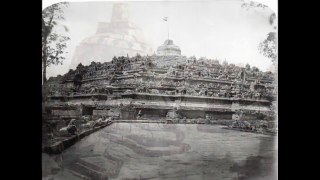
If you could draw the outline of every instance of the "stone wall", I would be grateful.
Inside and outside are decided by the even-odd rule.
[[[51,110],[51,115],[56,116],[80,116],[81,114],[79,110]]]
[[[197,110],[192,110],[188,111],[184,110],[179,110],[178,113],[179,113],[181,117],[186,117],[188,119],[205,118],[208,113],[210,119],[232,119],[232,112],[209,112]]]
[[[168,112],[168,110],[162,109],[149,109],[145,108],[141,109],[139,108],[138,107],[137,112],[140,110],[141,110],[142,116],[142,118],[150,119],[154,119],[158,120],[160,118],[165,118]]]
[[[120,114],[120,118],[126,120],[132,120],[136,119],[136,115],[138,112],[134,109],[130,110],[121,110]]]
[[[116,109],[112,109],[108,110],[93,110],[93,114],[91,115],[96,116],[100,116],[115,117],[120,117],[120,110]]]
[[[113,57],[111,62],[99,63],[93,62],[89,65],[84,66],[80,63],[75,70],[71,70],[66,74],[60,77],[50,79],[50,98],[48,98],[51,104],[59,104],[59,102],[67,104],[83,104],[87,105],[80,112],[74,111],[54,111],[52,115],[63,116],[88,115],[92,116],[116,116],[122,119],[135,119],[139,110],[142,110],[142,118],[158,119],[167,117],[168,111],[177,108],[181,118],[205,118],[207,115],[215,119],[258,119],[263,116],[256,115],[258,113],[271,111],[270,107],[271,103],[270,100],[265,98],[270,96],[274,85],[266,83],[259,83],[260,77],[252,73],[258,71],[247,67],[247,70],[233,65],[224,64],[220,65],[219,62],[208,60],[201,58],[197,61],[195,57],[187,58],[183,56],[142,56],[138,55],[134,57]],[[248,79],[258,80],[256,86],[264,87],[265,91],[259,91],[254,88],[250,91],[249,87],[255,85],[250,82],[243,79],[241,74],[247,74]],[[129,99],[134,107],[130,110],[122,111],[124,106],[129,104],[121,101]],[[81,75],[81,86],[74,86],[73,78]],[[246,112],[244,116],[240,118],[232,114],[240,110]],[[261,72],[264,78],[269,78],[272,83],[272,74],[265,72]],[[107,105],[106,109],[94,106],[95,102]],[[114,114],[110,114],[109,108],[118,110]]]

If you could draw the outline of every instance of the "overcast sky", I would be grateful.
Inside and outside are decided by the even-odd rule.
[[[269,23],[269,16],[273,11],[268,8],[264,9],[258,8],[248,10],[241,7],[241,0],[211,0],[213,1],[201,2],[128,2],[128,8],[130,17],[130,21],[138,25],[144,33],[145,40],[152,46],[154,51],[167,38],[167,27],[162,18],[169,17],[170,31],[170,37],[176,45],[180,46],[183,55],[200,57],[215,58],[222,60],[226,59],[229,63],[242,64],[248,63],[263,70],[268,70],[272,64],[270,60],[258,52],[258,44],[264,40],[269,32],[274,30]],[[94,35],[97,28],[98,22],[110,22],[113,2],[72,2],[65,10],[65,21],[63,23],[69,28],[69,32],[64,34],[68,35],[71,39],[68,44],[66,59],[62,65],[52,66],[48,68],[48,77],[66,73],[71,68],[76,68],[70,66],[74,51],[76,47],[83,39]]]

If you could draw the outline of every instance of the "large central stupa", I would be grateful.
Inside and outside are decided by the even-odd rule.
[[[181,54],[181,52],[180,47],[174,44],[173,45],[173,40],[169,40],[169,39],[165,41],[164,44],[163,44],[157,48],[157,55],[162,56],[180,56]]]
[[[100,62],[104,62],[109,61],[115,56],[133,56],[138,53],[142,55],[151,54],[153,53],[151,46],[147,44],[143,36],[143,33],[141,29],[129,20],[128,8],[127,4],[120,3],[116,3],[113,7],[112,14],[110,22],[100,22],[97,29],[96,34],[90,37],[84,39],[77,47],[73,56],[71,67],[76,67],[80,63],[86,65],[90,65],[91,61]]]

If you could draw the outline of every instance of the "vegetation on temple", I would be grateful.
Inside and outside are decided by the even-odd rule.
[[[264,41],[259,44],[259,49],[260,53],[264,55],[266,57],[271,59],[273,63],[275,63],[277,58],[277,54],[276,39],[276,34],[275,32],[271,32],[269,33],[268,33],[267,37]]]
[[[276,35],[277,35],[275,31],[269,32],[266,36],[266,39],[260,43],[259,42],[258,48],[259,52],[266,57],[270,59],[274,63],[276,63],[277,57],[277,43],[276,39],[277,39]],[[251,2],[246,2],[243,0],[242,1],[241,7],[246,9],[247,10],[258,8],[264,9],[267,8],[269,7],[265,5],[257,2],[249,1]],[[277,29],[276,20],[276,15],[274,12],[269,15],[269,23],[272,27],[275,30]]]

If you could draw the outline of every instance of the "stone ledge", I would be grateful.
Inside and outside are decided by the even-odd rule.
[[[66,149],[73,145],[80,140],[85,137],[96,131],[105,127],[113,123],[111,122],[112,123],[102,125],[98,127],[95,127],[93,128],[80,133],[81,134],[74,135],[63,140],[56,142],[49,146],[44,147],[42,150],[44,153],[51,154],[59,154],[63,152]]]

